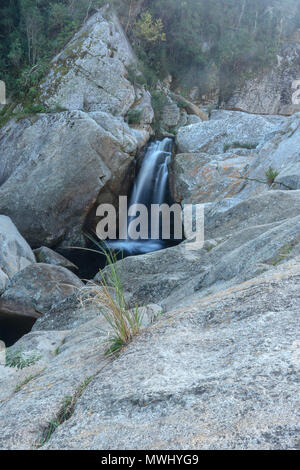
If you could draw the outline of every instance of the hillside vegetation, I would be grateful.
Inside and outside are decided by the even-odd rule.
[[[251,73],[274,62],[280,45],[290,39],[295,31],[300,27],[300,0],[218,0],[114,0],[27,0],[3,0],[0,9],[0,69],[2,73],[1,79],[6,81],[9,92],[14,94],[21,100],[33,100],[36,94],[36,86],[48,67],[50,59],[62,48],[83,21],[100,6],[111,3],[116,10],[143,66],[144,74],[144,81],[149,88],[153,87],[157,79],[172,75],[175,83],[184,91],[196,84],[204,94],[216,88],[221,88],[221,99],[228,97],[237,84]]]

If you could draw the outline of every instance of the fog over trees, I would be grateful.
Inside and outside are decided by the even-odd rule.
[[[0,10],[0,61],[1,79],[6,81],[9,92],[14,93],[21,99],[33,99],[36,95],[36,86],[46,71],[50,60],[66,43],[82,22],[100,6],[111,2],[117,12],[141,62],[144,73],[144,83],[150,88],[154,86],[157,80],[171,74],[176,82],[184,89],[200,83],[204,93],[214,87],[218,81],[222,84],[223,94],[229,93],[237,81],[276,60],[276,55],[281,44],[289,41],[293,34],[300,26],[300,0],[110,0],[10,0],[2,0]]]

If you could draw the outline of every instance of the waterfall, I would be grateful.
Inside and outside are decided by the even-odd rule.
[[[169,181],[168,164],[170,164],[173,145],[173,140],[169,138],[165,138],[164,140],[151,142],[146,149],[140,169],[134,183],[132,193],[129,201],[128,208],[138,204],[142,204],[147,207],[149,216],[148,225],[149,240],[140,239],[136,240],[131,239],[130,234],[130,223],[135,217],[130,217],[126,220],[128,236],[126,240],[120,240],[107,242],[111,249],[121,251],[126,255],[140,254],[159,250],[165,248],[171,244],[166,240],[150,238],[151,230],[151,204],[158,204],[169,203],[169,191],[168,187]],[[160,233],[160,227],[155,227],[157,233]]]

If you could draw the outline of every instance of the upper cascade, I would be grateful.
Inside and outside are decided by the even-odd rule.
[[[142,204],[148,211],[148,239],[140,237],[137,241],[131,227],[131,223],[134,218],[129,216],[125,221],[126,227],[121,227],[122,231],[127,234],[127,239],[114,241],[109,241],[109,246],[115,250],[121,250],[126,255],[135,255],[159,250],[168,246],[168,241],[162,239],[161,226],[160,219],[152,222],[156,225],[152,227],[151,212],[151,208],[154,203],[159,205],[170,202],[169,187],[169,164],[171,160],[173,145],[173,140],[170,138],[166,138],[161,141],[157,140],[150,143],[147,148],[139,171],[134,183],[132,192],[129,203],[128,209],[139,211],[138,206]],[[156,237],[151,238],[151,233],[157,233]]]

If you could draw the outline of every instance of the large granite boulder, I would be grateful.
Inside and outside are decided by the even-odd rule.
[[[279,174],[275,179],[275,188],[296,190],[300,188],[300,112],[293,116],[285,120],[284,124],[275,133],[270,140],[265,143],[260,149],[256,158],[250,166],[248,175],[250,180],[243,194],[243,198],[247,198],[249,194],[265,190],[267,185],[261,184],[257,181],[266,181],[266,172],[270,167]]]
[[[2,403],[22,388],[22,386],[29,382],[31,378],[35,377],[41,373],[47,366],[49,361],[57,355],[57,351],[67,335],[67,331],[56,332],[39,332],[39,334],[29,333],[20,340],[13,346],[4,350],[2,364],[0,361],[0,403]],[[24,364],[28,363],[27,367],[20,368],[14,367],[5,367],[6,359],[9,361],[15,357],[19,357]]]
[[[9,282],[9,279],[7,275],[3,272],[1,268],[0,269],[0,295],[4,292]]]
[[[50,72],[42,84],[40,98],[49,107],[61,106],[69,110],[102,111],[121,116],[125,116],[136,100],[135,88],[127,78],[127,67],[132,66],[136,61],[134,54],[118,19],[109,9],[103,8],[91,17],[74,36],[61,53],[52,60]]]
[[[264,142],[271,134],[277,130],[284,121],[284,117],[278,117],[258,116],[240,112],[222,111],[213,111],[211,120],[209,121],[183,127],[178,130],[176,139],[179,153],[191,153],[202,152],[214,155],[222,153],[232,148],[243,148],[254,149],[260,144]]]
[[[1,285],[5,285],[7,280],[26,267],[36,262],[34,255],[29,245],[21,235],[9,217],[0,214],[0,295],[1,293]]]
[[[180,201],[199,203],[215,203],[223,200],[222,204],[229,207],[258,194],[267,192],[272,189],[296,190],[300,188],[300,112],[291,117],[267,116],[258,116],[237,112],[215,111],[212,120],[206,123],[196,124],[181,128],[177,137],[179,151],[185,149],[186,153],[176,155],[170,167],[171,181],[173,195],[176,201]],[[274,175],[274,181],[270,181],[268,177],[270,170]]]
[[[113,126],[109,131],[108,117],[98,116],[90,115],[81,111],[74,111],[51,114],[43,114],[38,117],[9,122],[1,131],[0,154],[0,213],[10,216],[22,234],[31,245],[37,247],[44,245],[51,246],[56,244],[74,230],[81,233],[86,217],[96,203],[101,203],[101,194],[105,192],[105,202],[110,202],[124,190],[124,195],[132,180],[128,174],[135,157],[135,152],[147,137],[143,131],[133,131],[125,123],[112,121]],[[123,139],[118,138],[122,132]]]
[[[206,153],[193,153],[177,154],[172,161],[170,166],[172,182],[172,191],[173,197],[176,202],[195,203],[202,203],[215,202],[222,199],[232,197],[239,193],[245,185],[245,181],[241,178],[247,174],[247,168],[253,161],[256,155],[250,151],[244,154],[238,156],[238,152],[222,154],[213,156]]]
[[[148,141],[152,130],[150,125],[154,115],[149,92],[139,85],[130,81],[130,72],[134,69],[139,74],[138,63],[119,21],[110,8],[106,5],[86,21],[60,54],[52,60],[49,73],[40,85],[39,100],[47,110],[47,114],[39,114],[32,116],[22,116],[12,120],[0,130],[0,213],[10,216],[22,234],[33,247],[45,245],[50,247],[66,240],[68,245],[85,245],[82,229],[91,211],[93,215],[87,221],[94,226],[88,228],[95,232],[95,206],[103,202],[115,204],[120,193],[127,194],[131,186],[133,174],[133,163],[138,150]],[[127,123],[130,110],[140,114],[140,122],[131,128]]]

